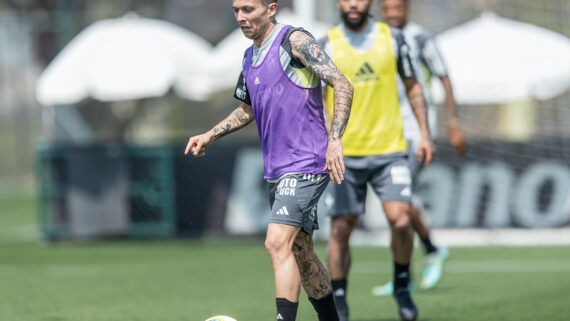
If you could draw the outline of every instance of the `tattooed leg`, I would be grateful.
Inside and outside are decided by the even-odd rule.
[[[323,298],[332,292],[332,288],[329,275],[325,267],[319,259],[314,251],[312,237],[313,236],[302,231],[297,236],[293,245],[293,252],[301,277],[301,282],[308,296],[317,299]]]

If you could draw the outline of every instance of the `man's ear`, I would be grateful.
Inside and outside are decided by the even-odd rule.
[[[275,18],[278,5],[277,3],[270,3],[268,7],[269,13],[269,15],[273,17],[272,21],[273,20],[277,19]]]

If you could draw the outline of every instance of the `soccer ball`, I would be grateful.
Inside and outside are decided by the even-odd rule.
[[[211,317],[204,321],[237,321],[237,320],[231,317],[220,315],[218,316]]]

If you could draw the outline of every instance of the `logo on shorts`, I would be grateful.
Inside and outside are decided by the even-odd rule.
[[[411,190],[410,187],[407,187],[403,189],[400,193],[400,195],[406,197],[410,197],[412,193],[411,194]]]
[[[390,171],[391,173],[392,183],[398,185],[410,185],[411,183],[411,176],[409,168],[405,166],[393,166]]]
[[[279,183],[277,188],[277,192],[279,195],[290,196],[295,196],[295,191],[297,183],[297,179],[295,178],[287,178],[287,177],[282,179]]]
[[[286,206],[283,206],[283,207],[279,209],[276,213],[278,215],[284,215],[288,216],[289,214],[289,213]]]

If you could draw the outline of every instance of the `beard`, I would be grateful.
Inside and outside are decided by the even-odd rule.
[[[368,12],[359,12],[359,17],[356,21],[349,19],[348,14],[349,16],[349,12],[341,12],[341,18],[344,23],[349,29],[354,30],[360,30],[361,27],[365,24],[367,20],[369,15]]]

